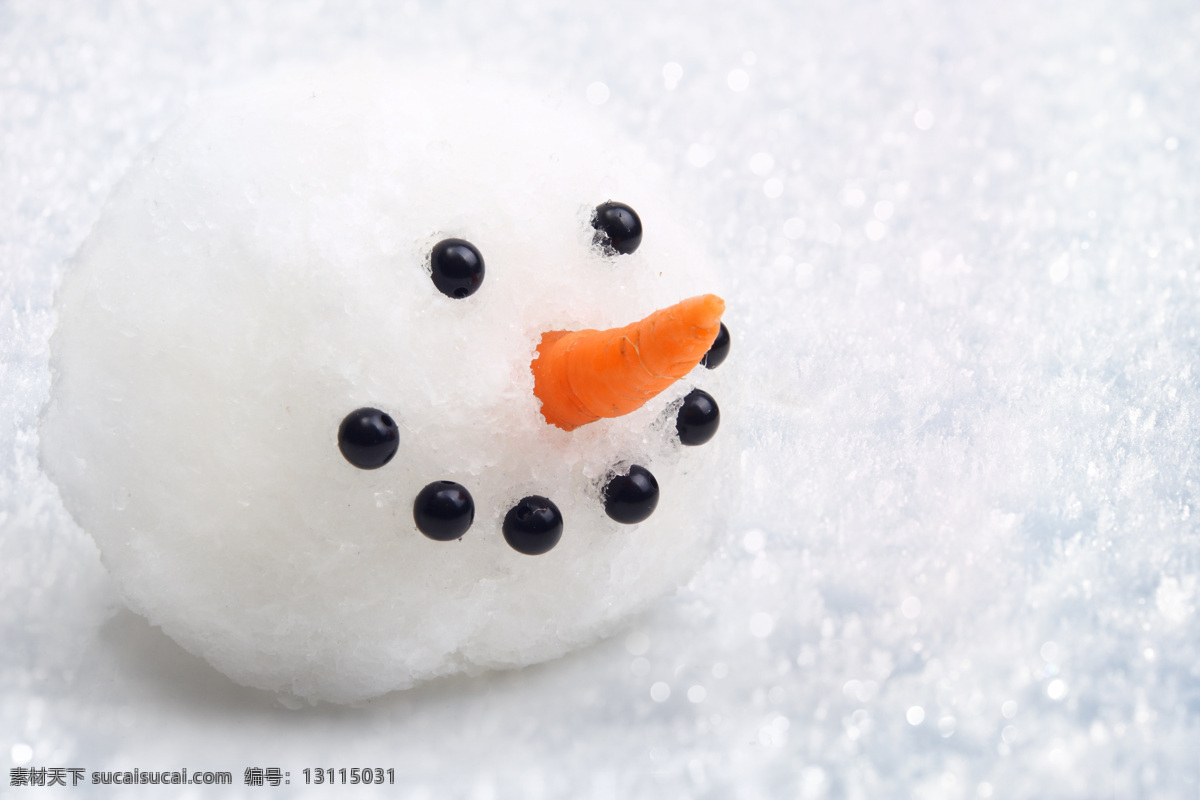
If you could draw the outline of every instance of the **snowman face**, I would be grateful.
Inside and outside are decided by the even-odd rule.
[[[704,448],[682,448],[677,429],[680,406],[699,380],[711,391],[719,375],[700,368],[631,413],[568,430],[546,423],[531,367],[545,332],[617,328],[716,287],[692,228],[662,193],[637,149],[505,85],[440,80],[380,67],[356,67],[325,75],[279,78],[236,93],[175,127],[120,188],[62,284],[54,352],[55,383],[43,430],[43,459],[73,515],[94,537],[130,605],[238,681],[314,699],[356,700],[439,675],[526,664],[556,656],[607,631],[688,575],[706,552],[716,506],[720,435]],[[561,541],[536,558],[517,551],[503,535],[504,522],[532,497],[550,499],[561,517]],[[658,507],[638,525],[617,523],[605,510],[606,489],[618,475],[644,486],[649,473],[659,485]],[[422,492],[454,506],[452,483],[469,492],[474,519],[462,535],[432,538],[419,530]],[[645,231],[639,247],[623,254],[596,232],[597,206],[615,198],[636,209]],[[473,255],[485,266],[472,277]]]
[[[709,294],[682,302],[631,325],[607,331],[554,331],[543,334],[531,367],[541,415],[547,423],[566,431],[634,411],[693,369],[698,361],[710,369],[722,362],[729,346],[728,332],[718,321],[725,304]],[[386,466],[400,448],[399,427],[389,413],[375,408],[359,408],[347,415],[339,427],[337,443],[349,463],[365,471]],[[470,491],[456,482],[441,479],[423,488],[414,503],[414,524],[425,536],[441,541],[460,539],[473,522],[475,509]],[[556,546],[563,529],[563,516],[552,500],[538,495],[523,498],[506,513],[502,530],[512,548],[529,555],[541,555]],[[431,281],[443,295],[460,301],[479,290],[485,275],[484,257],[472,243],[457,238],[442,240],[433,246],[429,260]],[[644,522],[658,505],[659,487],[652,473],[643,466],[632,464],[612,472],[602,491],[606,514],[624,525]],[[611,256],[632,254],[639,247],[643,229],[637,213],[626,205],[607,200],[592,211],[593,245]],[[712,397],[698,388],[684,397],[677,411],[675,430],[681,445],[705,444],[715,434],[720,414]]]

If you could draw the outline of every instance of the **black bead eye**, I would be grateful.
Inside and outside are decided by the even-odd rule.
[[[452,238],[438,242],[432,249],[430,259],[431,275],[433,282],[439,291],[445,295],[457,299],[463,299],[475,293],[481,285],[485,271],[483,257],[477,248],[466,240]]]
[[[714,369],[722,364],[726,359],[729,353],[731,343],[729,331],[723,322],[721,322],[719,332],[711,347],[699,363],[709,369]]]
[[[605,510],[609,517],[622,524],[633,524],[641,522],[648,518],[656,508],[659,498],[659,487],[653,475],[643,467],[633,464],[626,475],[617,475],[610,480],[604,489],[604,500]]]
[[[437,541],[449,541],[461,538],[473,523],[475,509],[473,499],[467,489],[456,482],[442,480],[428,484],[416,497],[413,508],[413,515],[416,526],[426,536]]]
[[[376,408],[361,408],[347,415],[339,426],[338,435],[338,446],[344,457],[354,466],[366,470],[376,469],[388,463],[397,452],[399,444],[398,426],[388,414]]]
[[[563,529],[563,517],[556,505],[545,497],[534,495],[524,498],[508,511],[503,522],[502,529],[504,537],[510,546],[519,552],[529,555],[538,555],[548,552],[559,542]]]
[[[692,446],[705,444],[713,438],[719,426],[720,418],[719,408],[713,397],[702,390],[695,389],[685,397],[677,415],[677,431],[682,444]]]
[[[643,233],[641,220],[635,211],[628,205],[613,201],[608,201],[597,206],[590,221],[596,232],[593,238],[594,244],[602,248],[609,255],[633,253],[640,245]]]

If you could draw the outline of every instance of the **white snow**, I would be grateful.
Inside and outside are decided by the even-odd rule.
[[[6,4],[0,16],[0,306],[0,759],[11,766],[231,770],[237,786],[213,796],[254,796],[273,789],[241,786],[245,767],[284,767],[297,790],[305,766],[393,766],[398,797],[1194,797],[1200,780],[1196,591],[1200,550],[1196,521],[1199,258],[1200,13],[1189,2],[966,5],[940,0],[660,5],[619,2],[597,6],[386,3]],[[696,580],[617,636],[560,660],[517,671],[437,681],[354,708],[280,709],[268,694],[240,688],[122,607],[89,537],[73,524],[37,461],[37,417],[50,388],[47,364],[53,289],[135,155],[206,93],[293,62],[334,60],[359,52],[443,60],[588,101],[588,86],[602,82],[609,95],[594,111],[643,146],[697,210],[731,283],[729,322],[748,395],[734,421],[732,530]],[[750,167],[759,152],[774,159],[766,175]]]
[[[531,361],[544,331],[618,327],[721,286],[689,215],[665,197],[635,148],[580,110],[540,103],[535,93],[478,76],[447,77],[384,63],[346,62],[320,69],[290,70],[203,102],[136,161],[58,286],[50,397],[39,432],[43,465],[72,516],[95,539],[127,605],[239,682],[312,700],[358,701],[430,678],[535,663],[589,643],[691,576],[707,554],[734,491],[714,492],[728,435],[699,448],[680,446],[674,420],[682,397],[698,384],[736,408],[737,396],[721,390],[732,370],[698,367],[636,411],[568,432],[547,423],[535,398]],[[374,472],[356,469],[338,452],[338,427],[346,415],[362,407],[381,407],[399,426],[399,453]],[[475,499],[474,525],[450,544],[423,537],[412,522],[414,497],[437,479],[458,481]],[[562,512],[564,536],[552,552],[533,559],[510,548],[499,532],[508,509],[529,494],[549,497]],[[620,525],[607,517],[599,496],[610,473],[630,462],[651,470],[661,491],[657,512],[639,525]],[[443,295],[430,279],[430,249],[449,236],[470,240],[488,265],[480,289],[462,300]],[[637,252],[611,257],[593,243],[592,209],[612,197],[630,203],[640,214],[645,234]]]

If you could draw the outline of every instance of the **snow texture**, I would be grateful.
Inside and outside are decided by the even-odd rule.
[[[387,796],[499,798],[821,797],[1194,798],[1200,785],[1199,533],[1192,509],[1200,476],[1200,257],[1200,13],[1191,2],[968,3],[876,0],[664,4],[260,2],[193,4],[15,2],[0,6],[0,611],[0,758],[5,766],[231,770],[236,786],[190,796],[256,796],[271,790],[241,786],[244,768],[281,766],[300,791],[305,766],[392,766],[398,779]],[[38,416],[49,394],[53,291],[117,183],[145,147],[210,92],[295,63],[325,63],[363,53],[451,64],[580,99],[645,149],[691,203],[730,286],[728,319],[747,396],[721,433],[733,437],[728,535],[695,580],[612,638],[559,660],[516,671],[443,679],[355,707],[280,708],[271,694],[239,687],[124,608],[90,538],[73,523],[38,460]],[[145,786],[103,796],[159,796]]]

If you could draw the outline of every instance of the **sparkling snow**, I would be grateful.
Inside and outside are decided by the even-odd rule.
[[[1200,788],[1200,533],[1191,511],[1200,487],[1200,138],[1200,9],[1187,2],[954,3],[820,0],[683,4],[260,2],[66,4],[47,0],[0,6],[0,763],[9,767],[230,770],[235,787],[194,795],[255,796],[276,790],[241,785],[245,768],[281,766],[300,789],[304,767],[394,767],[398,782],[386,795],[412,798],[1195,797]],[[693,582],[609,641],[528,670],[436,682],[353,708],[284,709],[260,692],[240,688],[120,606],[90,538],[71,521],[37,462],[37,417],[49,389],[47,353],[54,285],[133,157],[206,92],[289,62],[327,61],[363,52],[408,58],[422,54],[572,94],[641,142],[698,208],[733,285],[727,318],[752,399],[725,420],[740,444],[730,537]],[[147,797],[155,790],[134,786],[105,796]]]

